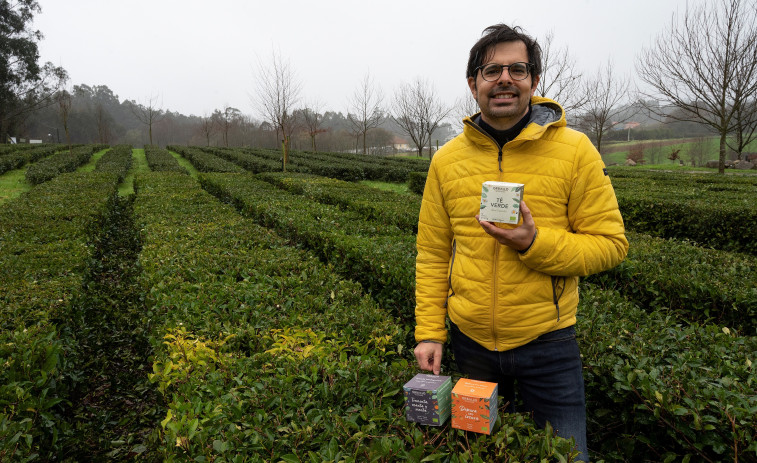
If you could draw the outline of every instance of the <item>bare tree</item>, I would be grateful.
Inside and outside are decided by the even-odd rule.
[[[350,106],[348,112],[348,119],[353,128],[353,132],[362,137],[363,141],[363,155],[367,154],[367,150],[366,135],[369,130],[379,126],[383,119],[381,104],[383,100],[383,93],[381,89],[377,87],[369,74],[366,74],[350,100]]]
[[[202,119],[200,125],[200,131],[205,139],[206,143],[206,146],[210,146],[210,140],[215,133],[217,127],[217,123],[216,119],[213,114],[209,116],[206,112],[206,115]]]
[[[403,83],[396,92],[392,104],[392,117],[399,126],[411,139],[416,146],[419,158],[421,157],[423,149],[429,142],[429,159],[432,155],[432,149],[430,145],[431,135],[452,109],[440,102],[435,89],[430,82],[418,77],[412,84]]]
[[[280,134],[283,145],[283,168],[285,172],[288,158],[290,138],[296,127],[295,107],[299,101],[301,88],[300,84],[290,66],[289,61],[284,61],[280,54],[273,51],[270,64],[266,65],[259,63],[259,71],[256,82],[256,102],[261,114],[276,129],[277,139]]]
[[[556,49],[554,42],[554,33],[550,31],[541,45],[542,53],[542,73],[536,90],[536,94],[556,101],[561,104],[567,115],[581,110],[589,100],[590,96],[582,85],[582,74],[576,70],[576,61],[568,52],[567,46]]]
[[[583,111],[578,118],[578,126],[595,140],[597,149],[601,154],[601,147],[604,135],[616,125],[627,121],[636,114],[627,104],[630,86],[630,81],[627,77],[614,75],[614,66],[609,59],[605,66],[599,68],[595,76],[586,82],[584,91],[590,96],[583,107]]]
[[[754,0],[720,0],[716,6],[709,2],[696,6],[687,6],[682,18],[673,13],[670,28],[659,35],[651,48],[644,48],[637,60],[637,72],[641,80],[649,86],[650,90],[640,92],[646,97],[663,102],[659,106],[649,105],[653,113],[683,121],[694,121],[710,126],[720,135],[719,156],[719,172],[724,173],[727,141],[727,136],[739,126],[737,114],[740,108],[746,108],[757,94],[757,5]],[[671,114],[665,113],[666,106],[681,109]]]
[[[132,113],[140,122],[148,127],[149,140],[149,144],[153,146],[153,126],[165,116],[165,113],[157,105],[157,96],[150,96],[147,100],[145,104],[137,103],[132,101],[129,107]]]
[[[110,137],[110,126],[112,121],[112,117],[108,113],[99,101],[95,106],[95,121],[97,129],[99,142],[102,144],[108,144]]]
[[[479,112],[480,110],[477,102],[468,88],[466,88],[464,96],[457,98],[453,107],[452,111],[455,126],[458,130],[462,131],[464,125],[463,122],[464,118],[471,116]]]
[[[316,136],[327,131],[327,129],[323,129],[322,127],[324,119],[322,112],[322,104],[318,101],[314,101],[309,104],[302,112],[304,124],[311,140],[311,147],[314,152],[317,152]]]
[[[60,115],[61,117],[67,144],[69,148],[69,153],[72,150],[70,134],[69,121],[72,105],[72,101],[71,94],[65,89],[61,89],[58,93],[56,97],[59,107]]]
[[[734,115],[735,120],[734,127],[729,137],[726,141],[728,148],[736,152],[738,160],[742,159],[744,149],[753,141],[757,138],[757,100],[753,98],[749,101],[738,102]]]

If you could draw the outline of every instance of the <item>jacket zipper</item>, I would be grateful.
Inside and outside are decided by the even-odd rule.
[[[499,143],[489,134],[481,128],[476,124],[471,121],[470,122],[466,119],[465,123],[470,123],[471,126],[480,133],[491,140],[498,149],[498,167],[500,174],[501,179],[501,173],[503,172],[501,163],[502,163],[503,152],[502,151],[503,147],[499,145]]]
[[[495,240],[495,246],[493,264],[492,298],[492,306],[491,310],[492,324],[492,335],[495,347],[493,351],[498,351],[497,344],[496,319],[496,310],[498,302],[497,291],[498,259],[500,247]],[[492,141],[493,144],[497,147],[498,151],[497,163],[499,172],[498,181],[503,181],[502,177],[503,175],[502,163],[503,155],[503,147],[490,135],[476,124],[470,121],[471,126],[480,133]]]

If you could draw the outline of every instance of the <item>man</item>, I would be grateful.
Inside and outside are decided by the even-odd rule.
[[[559,436],[575,438],[580,460],[587,461],[585,400],[581,361],[575,337],[579,277],[612,268],[626,257],[628,246],[615,195],[601,157],[586,136],[566,127],[564,111],[555,101],[533,96],[541,74],[540,46],[522,31],[501,24],[485,29],[481,39],[471,49],[467,69],[468,86],[482,111],[464,120],[464,132],[435,153],[428,173],[419,220],[416,272],[416,358],[421,368],[439,375],[443,343],[447,341],[446,321],[449,317],[451,343],[459,371],[471,378],[499,383],[499,391],[514,412],[516,388],[523,407],[518,410],[531,413],[540,427],[549,422]],[[525,184],[519,226],[478,221],[481,190],[484,181],[500,181]]]

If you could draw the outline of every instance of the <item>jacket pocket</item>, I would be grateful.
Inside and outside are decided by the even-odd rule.
[[[450,298],[455,295],[455,292],[452,283],[452,274],[455,260],[456,256],[456,239],[453,239],[452,246],[452,255],[450,261],[450,265],[448,275],[448,294],[444,306],[446,308],[448,304]]]

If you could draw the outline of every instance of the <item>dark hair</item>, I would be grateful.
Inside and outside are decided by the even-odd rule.
[[[493,47],[501,42],[522,41],[526,46],[529,61],[532,65],[531,72],[532,76],[540,76],[542,71],[541,49],[536,40],[525,34],[521,28],[517,26],[513,28],[504,24],[497,24],[486,28],[482,33],[481,39],[471,48],[466,73],[466,77],[475,77],[476,68],[484,64],[486,59],[491,55]]]

